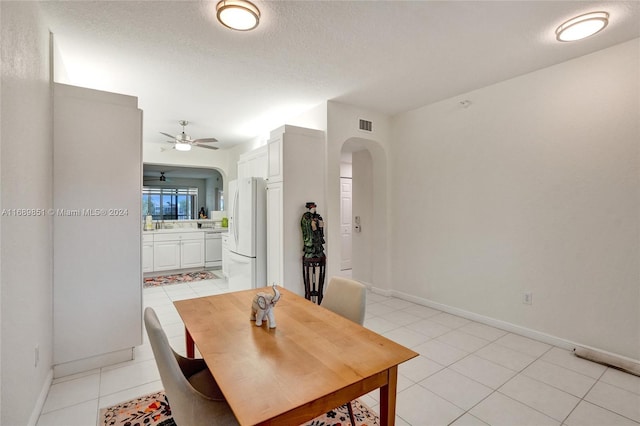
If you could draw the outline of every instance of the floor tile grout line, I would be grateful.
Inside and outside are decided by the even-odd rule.
[[[57,408],[53,410],[50,410],[46,412],[42,411],[39,415],[38,421],[39,421],[40,417],[44,416],[64,410],[65,410],[85,404],[89,402],[96,401],[96,405],[98,405],[99,398],[90,398],[90,399],[79,401],[67,406]],[[36,422],[37,425],[39,423],[37,422]]]
[[[525,377],[529,379],[533,380],[537,382],[551,387],[557,390],[579,399],[579,400],[566,417],[560,422],[561,426],[566,420],[573,410],[578,406],[582,399],[581,398],[566,391],[550,384],[542,381],[530,376],[524,374],[524,370],[525,370],[534,363],[540,360],[544,360],[541,358],[556,347],[552,345],[551,347],[537,358],[535,359],[520,371],[517,375],[521,374]],[[548,414],[543,413],[539,410],[533,407],[531,407],[523,402],[517,401],[533,409],[542,413],[551,418]],[[565,367],[556,365],[552,363],[552,364],[570,371],[574,371]],[[501,392],[500,391],[501,395],[509,396]],[[598,381],[596,380],[592,386]],[[503,384],[501,387],[505,386]]]
[[[593,386],[600,381],[600,378],[595,378],[581,373],[561,365],[554,363],[548,361],[540,358],[538,358],[533,362],[541,361],[563,369],[575,374],[579,375],[587,379],[595,381],[594,382],[589,389],[587,393],[591,390]],[[527,375],[527,377],[548,385],[557,389],[562,390],[562,389],[544,382],[533,377]],[[573,396],[580,398],[579,396],[575,395]],[[599,376],[601,377],[604,372]],[[565,391],[563,392],[570,393]]]
[[[576,408],[583,402],[588,403],[605,410],[617,415],[634,422],[640,424],[639,422],[621,413],[612,410],[606,407],[604,407],[594,402],[585,399],[594,387],[599,383],[606,372],[611,367],[607,367],[600,375],[591,386],[580,399],[576,405],[562,422],[564,424]],[[617,388],[620,389],[625,390],[627,389]],[[601,382],[607,384],[607,382]]]
[[[470,411],[475,407],[494,394],[497,393],[529,408],[555,421],[559,421],[561,425],[566,419],[566,418],[562,421],[559,420],[540,410],[536,408],[531,406],[524,402],[514,398],[500,391],[502,387],[522,373],[528,366],[535,362],[543,356],[549,351],[553,349],[553,346],[546,351],[537,358],[532,361],[526,366],[519,371],[510,369],[506,367],[504,367],[514,372],[516,374],[510,378],[497,388],[494,389],[474,379],[456,371],[457,370],[451,370],[469,379],[486,387],[489,387],[492,391],[487,396],[483,398],[450,423],[448,424],[450,425],[458,419],[466,414],[473,415]],[[464,410],[464,408],[460,407],[453,402],[436,393],[432,391],[431,392],[444,399],[448,402],[459,408]],[[433,375],[437,374],[443,370],[441,370],[433,374]],[[557,389],[570,395],[568,392]],[[538,381],[538,382],[551,386],[543,382]],[[447,370],[450,366],[445,367]],[[463,358],[456,362],[460,362]],[[420,383],[416,383],[423,387]],[[580,401],[575,405],[577,406]],[[490,360],[485,360],[490,362]],[[480,420],[484,422],[481,418]],[[468,355],[472,355],[472,353]],[[536,379],[530,378],[534,380]],[[573,411],[574,407],[571,411]]]
[[[602,380],[602,378],[608,370],[618,371],[622,373],[630,375],[638,378],[639,383],[640,381],[640,377],[633,374],[609,365],[605,365],[606,367],[603,372],[597,380],[598,381],[623,391],[628,392],[637,396],[640,397],[640,392],[633,391],[617,385],[606,381]],[[639,389],[640,391],[640,386]]]
[[[508,381],[495,391],[502,395],[520,403],[545,415],[555,420],[559,421],[561,425],[564,425],[567,420],[573,412],[583,400],[590,391],[599,381],[606,371],[603,371],[597,379],[581,374],[583,376],[594,380],[594,382],[581,398],[557,387],[539,380],[533,377],[523,374],[524,370],[537,361],[541,360],[575,373],[580,374],[580,373],[560,365],[542,359],[542,357],[557,347],[552,345],[551,347],[519,372],[514,378],[521,374],[526,377],[537,382],[551,387],[557,390],[577,398],[578,400],[574,407],[568,413],[563,420],[558,420],[543,412],[537,409],[502,392],[500,390]],[[599,407],[605,409],[605,407]],[[620,415],[620,413],[614,413]],[[607,410],[612,412],[611,410]]]

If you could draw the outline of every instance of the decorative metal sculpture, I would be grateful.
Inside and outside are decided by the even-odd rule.
[[[272,287],[273,289],[274,295],[264,292],[260,292],[255,295],[253,301],[251,311],[250,319],[256,323],[256,326],[261,326],[264,319],[268,320],[269,328],[276,328],[276,323],[273,309],[281,297],[276,285],[274,283]]]
[[[324,258],[325,256],[323,244],[325,243],[324,236],[324,223],[322,218],[316,211],[316,206],[315,202],[307,202],[305,207],[309,210],[304,213],[301,219],[301,223],[303,243],[304,258]]]

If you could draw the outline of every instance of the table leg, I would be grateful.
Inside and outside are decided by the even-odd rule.
[[[382,426],[391,426],[395,425],[396,396],[397,386],[397,366],[394,366],[388,369],[388,384],[380,388],[380,421]]]
[[[195,356],[195,347],[193,339],[188,330],[185,328],[186,351],[187,357],[190,358],[194,358]]]

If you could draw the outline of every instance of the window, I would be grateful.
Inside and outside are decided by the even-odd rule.
[[[151,215],[154,220],[192,220],[197,218],[197,202],[198,192],[197,188],[158,188],[144,187],[142,193],[142,208],[143,216]]]

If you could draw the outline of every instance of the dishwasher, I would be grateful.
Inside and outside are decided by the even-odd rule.
[[[222,237],[221,232],[205,231],[205,268],[220,268],[222,265]]]

